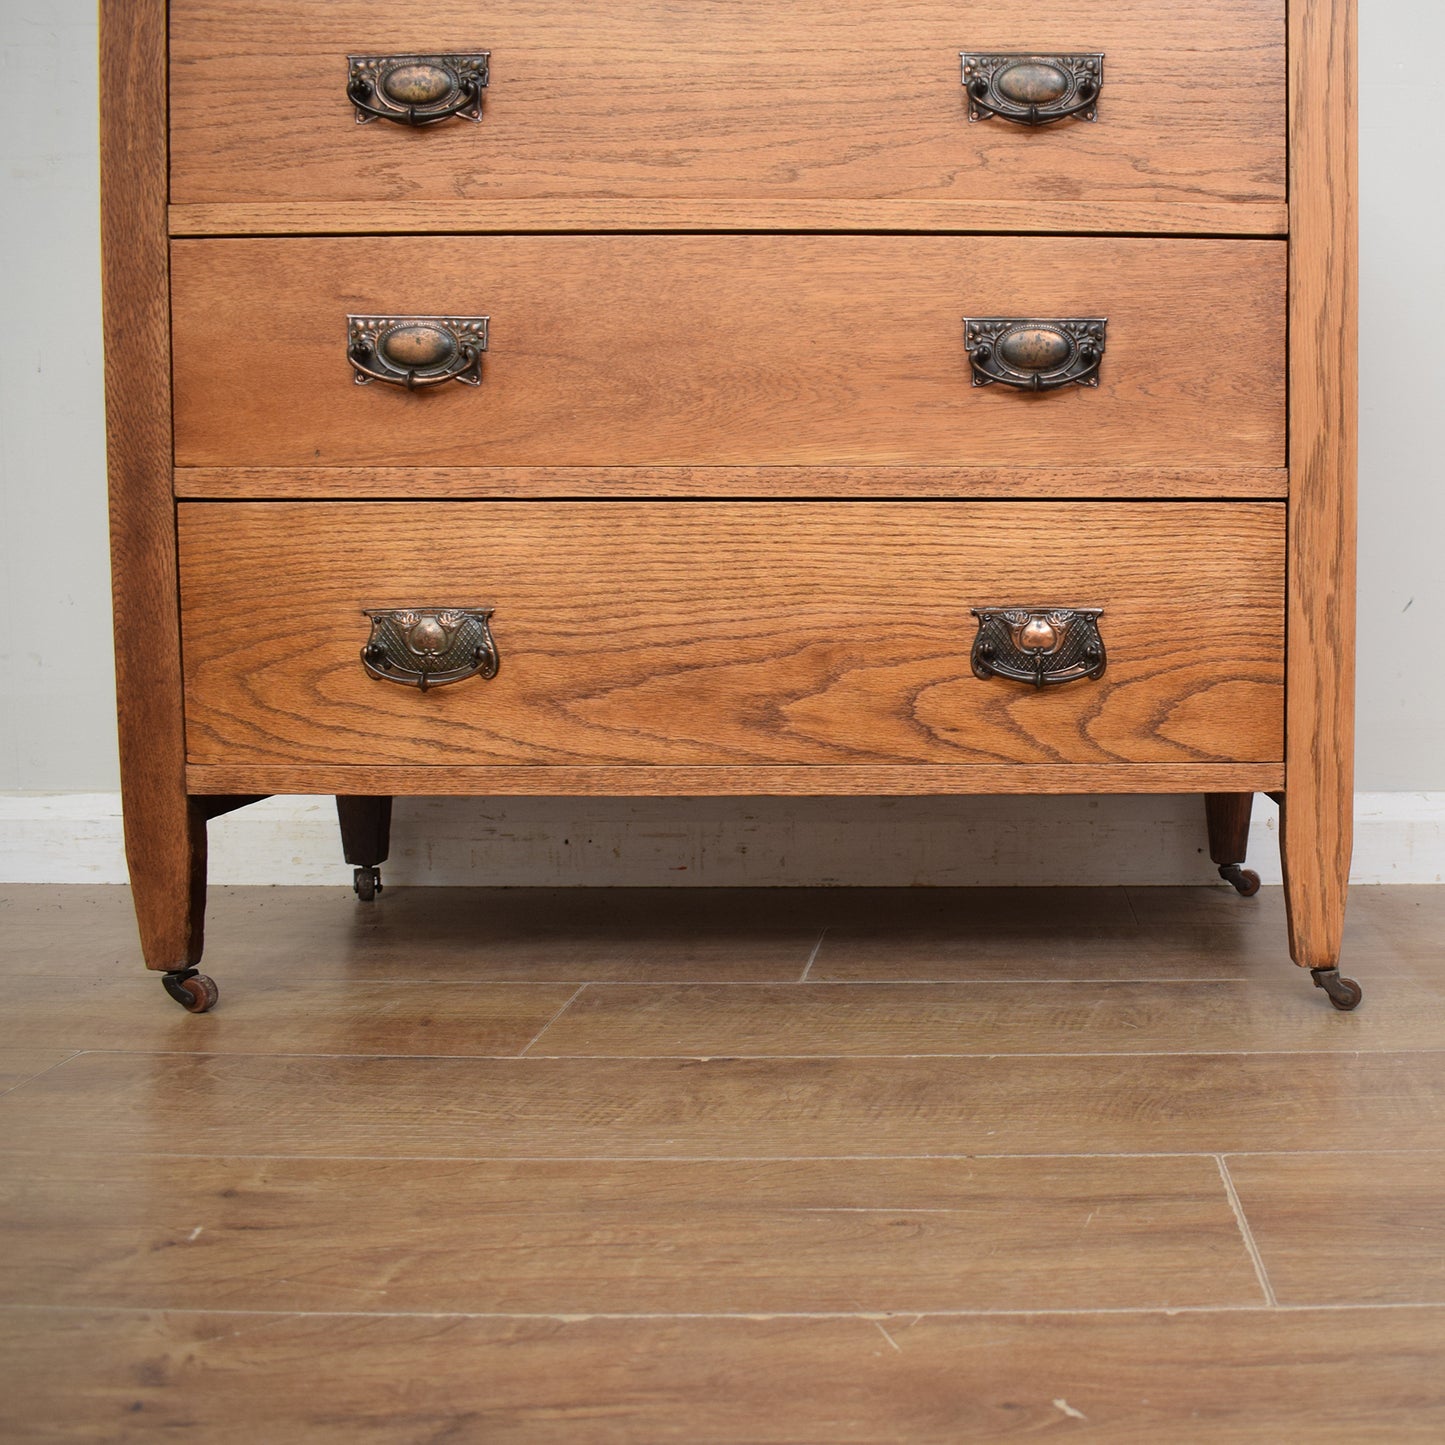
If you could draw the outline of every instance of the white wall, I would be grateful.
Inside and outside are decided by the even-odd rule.
[[[5,298],[0,362],[0,791],[107,793],[117,788],[108,603],[98,273],[94,0],[0,0],[0,142],[5,158],[0,206],[0,282]],[[1445,473],[1438,421],[1445,403],[1445,283],[1439,239],[1445,232],[1442,83],[1431,58],[1445,52],[1445,8],[1435,0],[1361,0],[1362,268],[1359,787],[1375,793],[1445,791],[1445,671],[1440,619],[1445,613]],[[652,856],[655,837],[698,838],[698,809],[687,801],[590,801],[575,812],[610,850]],[[1103,799],[1096,806],[1127,835],[1154,820],[1161,840],[1196,826],[1197,800]],[[707,833],[719,853],[735,853],[759,828],[756,805],[713,802],[706,806]],[[888,804],[892,822],[917,809],[919,856],[901,866],[924,882],[949,873],[927,842],[939,803]],[[557,803],[514,799],[506,807],[510,837],[550,836],[560,818]],[[608,870],[560,864],[555,848],[536,847],[520,881],[601,881]],[[861,825],[858,803],[809,803],[810,826],[824,830]],[[430,806],[402,810],[399,846],[416,848],[438,820]],[[1036,818],[1041,849],[1050,836],[1050,803],[1032,802],[1009,814],[1011,829]],[[1000,817],[996,802],[958,799],[947,804],[986,831]],[[787,849],[773,837],[760,852],[780,879],[788,877]],[[1117,853],[1117,867],[1128,870],[1131,849]],[[1061,827],[1075,805],[1058,804]],[[762,812],[784,827],[777,807]]]

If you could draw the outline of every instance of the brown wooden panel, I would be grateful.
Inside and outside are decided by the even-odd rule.
[[[170,480],[173,456],[170,374],[171,344],[166,216],[166,8],[164,0],[137,0],[134,4],[105,3],[100,8],[102,297],[105,346],[106,434],[119,751],[127,862],[146,961],[153,968],[181,968],[199,959],[204,941],[205,823],[186,798],[174,503]]]
[[[555,1312],[751,1312],[1248,1305],[1263,1299],[1214,1159],[1198,1157],[986,1160],[602,1161],[317,1160],[120,1157],[9,1160],[1,1202],[5,1226],[26,1245],[0,1275],[3,1303],[206,1308],[223,1280],[228,1306],[239,1309]]]
[[[954,498],[1028,494],[1036,498],[1283,498],[1287,493],[1287,471],[1282,468],[1177,468],[1083,466],[1063,469],[1031,468],[1022,481],[1014,468],[925,467],[897,465],[881,467],[450,467],[182,467],[174,472],[177,497],[187,498],[267,499],[436,497],[441,498],[687,497],[818,498],[847,497]]]
[[[339,1305],[335,1314],[308,1315],[29,1309],[0,1312],[0,1356],[5,1362],[0,1427],[9,1439],[151,1444],[159,1435],[243,1445],[262,1440],[305,1440],[310,1445],[482,1438],[493,1445],[634,1445],[640,1441],[747,1441],[767,1445],[1033,1440],[1072,1433],[1133,1445],[1256,1445],[1269,1440],[1301,1445],[1436,1445],[1445,1433],[1445,1384],[1438,1364],[1445,1341],[1445,1309],[1249,1310],[868,1318],[484,1318],[348,1314]]]
[[[1235,1156],[1226,1161],[1275,1293],[1282,1304],[1435,1303],[1445,1299],[1445,1252],[1440,1247],[1444,1206],[1445,1157],[1439,1153],[1327,1154]],[[1379,990],[1371,989],[1372,1006]]]
[[[1286,788],[1281,823],[1292,955],[1301,966],[1327,968],[1338,966],[1352,850],[1354,754],[1357,413],[1357,200],[1356,9],[1354,0],[1291,0],[1291,302],[1290,460],[1293,495],[1289,528],[1288,669],[1290,698]]]
[[[721,202],[706,200],[588,198],[468,201],[448,200],[425,206],[399,201],[368,204],[297,202],[180,204],[169,207],[170,232],[177,236],[415,233],[509,234],[518,232],[679,231],[941,231],[945,232],[1211,234],[1282,236],[1288,231],[1286,202],[1097,202],[1071,198],[981,199],[977,195],[953,200],[761,200],[751,196]]]
[[[945,1155],[1292,1152],[1315,1149],[1445,1149],[1445,1052],[1241,1054],[803,1059],[459,1059],[85,1053],[0,1098],[0,1147],[26,1153],[173,1153],[189,1138],[209,1153],[394,1158],[774,1158]]]
[[[262,764],[244,763],[188,766],[186,783],[193,794],[227,793],[238,787],[262,787],[270,794],[346,793],[370,785],[413,796],[489,795],[536,796],[582,795],[603,796],[910,796],[915,795],[1203,793],[1227,787],[1265,791],[1283,786],[1283,763],[1193,764],[1189,763],[1097,765],[1000,763],[996,764],[659,766],[653,765],[565,766],[372,765],[340,763]]]
[[[564,466],[911,463],[1020,469],[1017,487],[1029,491],[1028,466],[1280,467],[1284,459],[1285,243],[1274,241],[989,237],[612,235],[176,241],[173,246],[176,459],[179,465]],[[961,322],[964,316],[1108,316],[1110,331],[1099,386],[1028,395],[1000,385],[972,387]],[[346,354],[346,314],[490,314],[491,338],[480,388],[451,384],[416,393],[383,384],[355,386]]]
[[[360,0],[299,4],[294,0],[179,0],[172,8],[173,196],[178,201],[330,200],[431,202],[489,197],[959,197],[1174,201],[1270,201],[1284,197],[1284,0],[1049,0],[974,0],[966,7],[940,0],[887,7],[820,0],[741,6],[722,0],[657,0],[623,6],[580,6],[569,0],[395,0],[383,7]],[[453,122],[418,133],[385,123],[357,126],[345,94],[346,54],[426,51],[490,48],[493,72],[481,124]],[[997,121],[968,124],[959,50],[1048,50],[1106,52],[1098,123],[1066,122],[1039,133]]]
[[[1282,741],[1282,505],[1271,504],[750,503],[603,503],[183,503],[181,513],[184,645],[190,755],[194,765],[333,763],[555,765],[1226,762],[1277,760]],[[1109,664],[1104,678],[1042,689],[971,674],[972,606],[1025,602],[1101,606]],[[370,679],[357,656],[369,633],[364,607],[493,606],[501,674],[423,692]]]

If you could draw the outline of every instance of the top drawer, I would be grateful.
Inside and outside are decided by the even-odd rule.
[[[1285,115],[1284,0],[920,0],[887,6],[820,0],[694,0],[600,6],[572,0],[390,0],[173,0],[171,43],[172,199],[176,202],[440,202],[473,199],[904,199],[936,202],[1257,203],[1283,200]],[[490,51],[490,80],[480,123],[458,118],[419,128],[379,121],[359,125],[346,91],[349,55],[388,56]],[[995,118],[970,121],[959,52],[1105,55],[1097,120],[1069,119],[1033,127]]]

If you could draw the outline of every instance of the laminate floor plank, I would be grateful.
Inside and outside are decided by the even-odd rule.
[[[340,868],[336,889],[212,889],[207,965],[224,991],[214,1014],[185,1015],[141,966],[126,889],[0,889],[0,1090],[0,1248],[0,1439],[26,1440],[381,1441],[990,1441],[1058,1429],[1111,1442],[1431,1442],[1445,1437],[1445,967],[1445,889],[1354,889],[1345,960],[1367,988],[1360,1011],[1338,1015],[1286,959],[1280,891],[1242,900],[1229,889],[973,890],[390,890],[370,909],[353,901]]]
[[[1126,983],[810,983],[806,985],[613,985],[586,989],[538,1040],[531,1052],[549,1056],[806,1056],[1261,1052],[1445,1049],[1445,973],[1433,984],[1389,977],[1371,980],[1369,1007],[1349,1016],[1335,1010],[1307,974],[1283,970],[1267,980]]]
[[[74,1049],[19,1046],[0,1046],[0,1095],[7,1091],[63,1062],[74,1054]],[[8,1002],[8,988],[5,994]]]
[[[746,1313],[1102,1308],[1259,1304],[1265,1300],[1215,1160],[1207,1157],[973,1160],[811,1160],[764,1163],[346,1160],[72,1156],[9,1156],[0,1179],[0,1303],[317,1311],[534,1313]]]
[[[1255,1155],[1226,1161],[1242,1206],[1279,1302],[1286,1304],[1445,1303],[1445,1153],[1421,1152],[1383,1156],[1369,1153],[1278,1155]]]
[[[774,1445],[1031,1440],[1047,1433],[1127,1445],[1368,1445],[1445,1439],[1445,1310],[1247,1311],[1165,1314],[786,1319],[542,1319],[27,1310],[0,1310],[0,1436],[15,1442],[148,1442],[173,1435],[226,1445],[288,1440],[428,1445],[440,1440],[618,1445],[642,1441],[751,1442]]]
[[[0,1015],[0,1047],[24,1041],[74,1049],[170,1052],[391,1055],[504,1055],[521,1053],[578,991],[573,985],[469,982],[385,983],[311,980],[301,965],[289,979],[249,980],[239,974],[227,979],[220,1006],[202,1016],[191,1016],[165,998],[158,978],[138,969],[108,978],[81,975],[59,990],[54,980],[33,974],[4,981],[5,1010]]]
[[[266,983],[301,972],[310,979],[423,980],[518,982],[792,980],[800,977],[825,925],[827,896],[817,889],[523,889],[391,888],[372,905],[361,905],[345,885],[329,888],[215,888],[209,894],[206,965],[225,991],[228,978]],[[7,940],[0,954],[0,976],[30,973],[54,977],[56,936],[66,939],[67,967],[80,975],[143,971],[128,890],[32,885],[0,889],[0,919]]]
[[[1231,888],[1079,889],[520,889],[392,888],[372,906],[359,905],[347,886],[333,888],[212,888],[209,895],[207,964],[232,1002],[228,985],[271,984],[277,979],[532,982],[772,982],[816,980],[1232,979],[1279,974],[1309,983],[1287,960],[1281,889],[1242,899]],[[0,890],[0,977],[32,975],[53,979],[61,962],[68,979],[144,975],[127,888],[12,884]],[[1445,935],[1445,888],[1354,889],[1346,925],[1346,963],[1364,979],[1398,973],[1438,976],[1438,938]]]
[[[1346,1053],[1170,1056],[793,1059],[474,1059],[82,1054],[0,1097],[0,1149],[47,1152],[180,1153],[401,1157],[796,1158],[962,1154],[1216,1153],[1445,1147],[1445,1053]]]

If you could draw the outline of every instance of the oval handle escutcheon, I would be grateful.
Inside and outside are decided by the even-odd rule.
[[[360,316],[347,316],[347,353],[357,385],[379,381],[415,390],[455,380],[471,386],[481,385],[481,358],[488,345],[489,316]]]
[[[965,346],[972,369],[972,382],[975,388],[997,383],[1029,391],[1052,390],[1071,385],[1096,387],[1107,335],[1107,318],[994,318],[964,318]]]
[[[1103,81],[1103,53],[1059,54],[961,52],[962,82],[968,95],[970,123],[993,118],[1035,128],[1073,117],[1092,122],[1097,120],[1097,104]]]
[[[454,117],[480,122],[482,114],[484,94],[489,82],[490,51],[428,55],[348,56],[347,96],[353,105],[358,125],[382,120],[413,127],[431,126]]]

